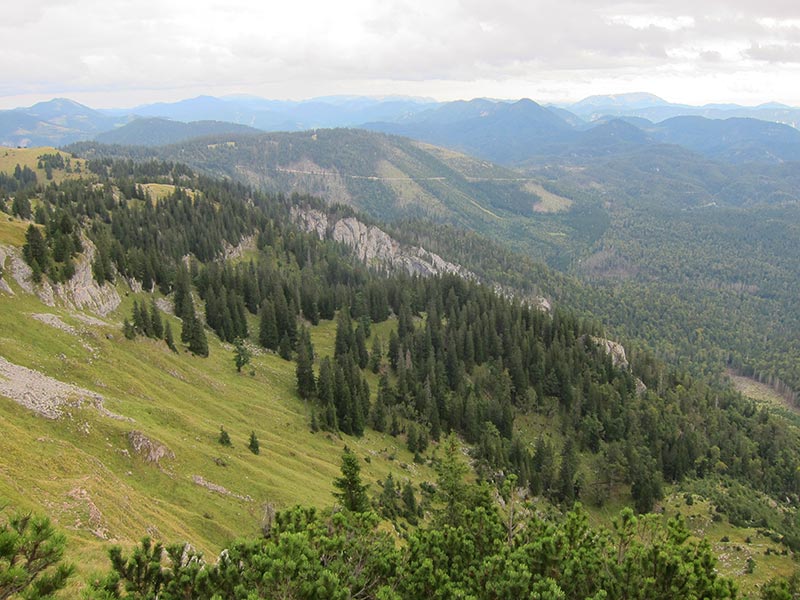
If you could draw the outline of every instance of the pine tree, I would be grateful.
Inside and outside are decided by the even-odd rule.
[[[136,332],[134,327],[128,319],[127,316],[123,322],[123,333],[126,339],[133,340],[136,336]]]
[[[173,352],[177,353],[177,349],[174,341],[171,327],[170,322],[167,320],[164,325],[164,339],[169,349]]]
[[[37,283],[41,280],[41,275],[49,270],[50,262],[50,252],[46,242],[39,228],[34,225],[29,225],[26,231],[25,238],[25,243],[23,247],[23,256],[28,265],[38,274],[38,278],[35,276],[34,279]]]
[[[371,371],[375,374],[379,373],[382,360],[382,350],[381,341],[378,335],[374,335],[372,342],[371,351],[369,357],[369,366]]]
[[[251,452],[257,456],[260,452],[260,446],[259,441],[254,431],[251,431],[248,447]]]
[[[290,338],[288,334],[284,334],[279,343],[278,348],[278,353],[280,357],[289,362],[292,358],[292,344]]]
[[[366,347],[365,329],[359,324],[356,330],[354,338],[355,340],[355,351],[359,369],[366,369],[369,359],[369,354]]]
[[[313,360],[309,353],[310,340],[307,331],[302,335],[298,345],[296,360],[296,371],[297,387],[300,397],[307,400],[313,397],[316,391],[316,383],[313,370]]]
[[[366,492],[368,486],[363,484],[360,475],[360,466],[356,456],[346,445],[342,455],[342,463],[341,468],[342,476],[334,480],[333,485],[338,491],[333,494],[342,504],[345,509],[354,512],[364,512],[369,509],[369,501]]]
[[[386,429],[386,407],[383,400],[379,392],[377,399],[371,408],[369,422],[371,427],[378,432],[384,432]]]
[[[242,368],[250,362],[252,354],[242,339],[237,337],[234,341],[234,362],[238,373],[240,373]]]
[[[161,318],[161,312],[158,308],[155,297],[153,297],[150,303],[150,324],[153,329],[153,337],[159,340],[164,337],[164,323]]]
[[[402,489],[401,496],[404,507],[403,516],[413,525],[417,523],[418,508],[414,491],[413,484],[407,479],[406,482]]]
[[[279,340],[278,331],[276,323],[275,310],[272,302],[266,300],[263,304],[260,313],[259,339],[259,343],[262,347],[277,351]]]
[[[174,303],[174,314],[178,317],[182,319],[189,315],[194,315],[194,309],[191,294],[191,277],[183,262],[180,262],[175,276],[173,301]],[[185,343],[188,341],[181,339]]]
[[[189,329],[188,349],[194,354],[203,357],[207,357],[209,353],[207,340],[203,325],[195,315],[189,322],[188,329]],[[186,323],[184,322],[184,329],[188,328]]]
[[[223,446],[229,447],[233,446],[229,435],[227,431],[221,425],[220,429],[220,433],[218,439],[218,443]]]
[[[379,503],[382,515],[388,519],[392,519],[396,517],[398,513],[398,493],[392,474],[390,473],[384,482],[383,489],[379,498]]]

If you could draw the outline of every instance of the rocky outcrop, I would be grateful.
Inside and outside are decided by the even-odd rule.
[[[421,247],[402,244],[377,227],[368,225],[352,217],[332,219],[324,212],[313,209],[292,208],[292,213],[297,223],[308,232],[314,233],[322,239],[329,237],[352,248],[360,260],[369,265],[381,269],[401,269],[412,275],[429,276],[444,274],[454,274],[469,280],[479,280],[476,274],[460,265],[447,261],[440,256]],[[543,312],[552,313],[550,301],[540,296],[521,296],[510,288],[495,283],[494,288],[496,293],[509,298],[514,297]]]
[[[626,352],[624,346],[621,344],[608,339],[594,336],[588,336],[592,342],[602,348],[605,353],[611,356],[614,367],[626,369],[630,366],[626,356]]]
[[[133,430],[127,434],[128,441],[134,452],[142,458],[145,462],[160,465],[160,461],[164,459],[174,459],[176,454],[165,445],[144,435],[141,431]]]
[[[592,343],[600,347],[605,353],[611,357],[613,366],[627,371],[630,367],[624,346],[621,344],[608,339],[594,336],[584,336],[584,341],[588,338]],[[638,378],[635,379],[636,390],[638,394],[644,393],[647,389],[646,385]]]
[[[225,240],[223,240],[223,248],[220,257],[221,260],[232,260],[242,257],[246,252],[256,250],[256,239],[255,235],[250,235],[242,238],[239,244],[235,246],[233,246]]]
[[[24,292],[35,294],[45,304],[52,307],[59,303],[73,310],[89,310],[104,317],[118,307],[121,301],[115,287],[108,283],[101,286],[93,278],[92,269],[96,248],[89,238],[82,238],[84,252],[75,258],[75,274],[68,282],[53,285],[45,279],[40,284],[34,283],[32,270],[25,262],[19,249],[9,246],[0,246],[0,264],[6,263],[5,278],[9,273]]]
[[[108,283],[99,286],[93,276],[92,269],[96,248],[90,240],[83,238],[84,251],[75,261],[75,275],[68,281],[62,284],[55,284],[54,289],[56,297],[69,307],[80,310],[87,309],[102,316],[106,316],[117,308],[121,301],[115,287]]]
[[[0,356],[0,395],[4,396],[48,419],[58,419],[65,415],[73,408],[80,408],[87,405],[91,406],[101,414],[114,419],[131,421],[131,419],[113,413],[105,408],[103,395],[73,385],[59,381],[38,371],[14,364]]]
[[[232,497],[247,502],[252,502],[252,497],[248,495],[241,495],[230,491],[224,487],[218,484],[215,484],[207,480],[203,477],[199,475],[193,475],[193,482],[197,485],[224,496]]]
[[[318,210],[306,209],[293,209],[295,218],[307,231],[316,233],[322,239],[330,233],[331,238],[352,248],[360,260],[371,266],[378,268],[399,268],[411,274],[426,276],[448,273],[455,274],[468,279],[477,279],[474,273],[457,264],[447,261],[440,256],[417,246],[403,245],[376,226],[370,226],[352,217],[343,218],[331,222],[326,214]]]

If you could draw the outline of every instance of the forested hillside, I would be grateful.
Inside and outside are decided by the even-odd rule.
[[[385,509],[389,472],[404,473],[403,497],[422,506],[421,512],[387,508],[382,513],[401,533],[409,528],[410,565],[432,549],[413,551],[425,535],[478,535],[468,530],[413,532],[414,523],[436,521],[435,502],[464,502],[487,517],[487,551],[472,558],[506,563],[513,557],[490,558],[502,537],[490,491],[514,488],[541,508],[566,510],[579,500],[594,508],[621,502],[648,513],[668,494],[685,493],[710,503],[734,525],[766,530],[787,553],[800,545],[796,519],[800,442],[795,424],[744,398],[633,348],[626,357],[598,321],[566,304],[574,282],[538,266],[541,288],[561,296],[552,314],[484,285],[451,275],[422,278],[367,268],[344,246],[297,229],[291,207],[325,207],[312,197],[271,195],[232,181],[209,178],[173,162],[94,159],[85,164],[82,175],[42,184],[36,175],[15,177],[14,200],[3,205],[14,216],[2,226],[5,256],[16,253],[31,271],[5,260],[4,329],[13,332],[2,348],[7,369],[30,369],[101,391],[117,419],[81,412],[86,428],[64,414],[53,422],[31,416],[20,396],[4,387],[2,408],[19,441],[28,422],[41,438],[61,440],[71,450],[78,439],[105,468],[96,480],[111,484],[131,469],[147,483],[125,483],[128,493],[174,504],[157,489],[175,489],[191,526],[181,526],[150,509],[136,525],[113,521],[117,539],[133,543],[151,519],[173,538],[187,534],[207,549],[219,549],[241,525],[256,530],[262,518],[254,501],[284,508],[309,496],[315,506],[327,506],[329,495],[307,491],[331,480],[331,449],[354,443],[385,494],[372,487],[372,503]],[[94,284],[115,287],[124,297],[95,335],[81,338],[93,350],[87,358],[66,327],[52,341],[41,324],[26,335],[27,313],[45,310],[22,286],[38,293],[82,268],[90,247]],[[17,444],[14,473],[2,479],[2,494],[53,516],[66,515],[51,508],[66,493],[38,480],[35,455]],[[448,490],[442,439],[456,433],[469,449],[472,471],[486,485],[473,502]],[[167,443],[177,457],[152,466],[129,467],[130,418],[148,435]],[[514,257],[487,246],[480,275],[486,277]],[[554,537],[573,535],[545,522],[531,521],[531,531],[550,531]],[[454,237],[440,247],[471,252],[469,243]],[[38,323],[78,319],[66,304],[60,318],[37,318]],[[218,491],[226,499],[209,504],[197,487]],[[84,547],[99,548],[82,525],[75,526]],[[268,465],[258,462],[260,436],[272,458]],[[294,524],[314,539],[315,518]],[[473,575],[453,582],[453,589],[474,589]],[[590,542],[587,552],[603,554],[606,542]],[[112,537],[101,516],[92,527]],[[541,584],[536,577],[520,582],[523,589]],[[518,552],[534,551],[523,535]],[[408,456],[406,466],[393,466],[398,455]],[[557,577],[553,586],[579,585]],[[514,273],[530,276],[523,261]],[[208,481],[209,468],[224,486]],[[299,440],[290,452],[286,435]],[[668,543],[683,544],[682,534]]]
[[[270,187],[297,185],[332,202],[344,201],[377,218],[404,218],[397,228],[397,236],[418,235],[437,252],[477,272],[487,260],[488,245],[477,240],[487,237],[517,254],[527,255],[576,278],[557,286],[569,304],[603,320],[617,336],[644,341],[661,357],[699,374],[721,377],[727,368],[767,382],[793,402],[799,387],[796,266],[797,170],[789,163],[728,165],[707,160],[676,146],[654,146],[601,158],[572,158],[573,164],[530,166],[527,177],[442,149],[363,132],[341,130],[272,138],[256,138],[229,144],[198,143],[156,151],[170,158],[188,155],[197,167]],[[516,285],[529,286],[529,271],[540,270],[508,253],[486,281],[513,280]],[[473,251],[465,252],[451,230],[439,240],[436,231],[445,224],[477,232]],[[134,149],[84,145],[84,150],[95,155],[153,155]],[[387,159],[402,170],[397,179],[363,173],[380,173]],[[248,175],[261,167],[264,178]]]

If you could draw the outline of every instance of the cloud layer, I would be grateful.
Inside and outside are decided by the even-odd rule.
[[[792,85],[800,71],[800,6],[790,1],[647,1],[627,2],[526,0],[399,0],[331,2],[300,0],[279,3],[241,0],[30,0],[5,7],[0,29],[5,51],[0,56],[0,104],[27,97],[61,95],[125,106],[146,100],[176,98],[195,93],[248,93],[285,98],[337,93],[414,94],[448,98],[482,95],[500,97],[530,96],[541,100],[574,99],[594,93],[647,90],[677,101],[695,102],[728,100],[757,102],[775,99],[800,105],[800,87]]]

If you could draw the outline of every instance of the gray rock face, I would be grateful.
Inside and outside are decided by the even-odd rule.
[[[412,275],[429,276],[444,274],[454,274],[469,280],[479,280],[476,274],[460,265],[447,261],[437,254],[418,246],[403,245],[376,226],[369,226],[352,217],[332,221],[326,213],[318,210],[293,208],[292,213],[297,223],[308,232],[316,233],[321,239],[329,236],[334,240],[352,247],[359,259],[368,265],[381,269],[401,269]],[[496,293],[508,297],[515,297],[535,308],[549,314],[552,310],[551,304],[546,298],[539,296],[522,297],[512,289],[497,284],[493,286]]]
[[[176,454],[165,445],[144,435],[141,431],[134,430],[127,433],[128,441],[131,447],[136,454],[142,457],[145,462],[159,464],[162,459],[174,459]]]
[[[43,303],[52,307],[58,302],[73,310],[89,310],[104,317],[119,306],[121,299],[114,286],[108,283],[101,286],[94,280],[91,267],[96,251],[94,244],[87,238],[82,238],[84,252],[75,259],[75,274],[69,281],[59,284],[52,284],[45,279],[39,284],[34,283],[32,271],[23,258],[20,249],[9,246],[0,246],[0,264],[5,263],[6,271],[17,283],[24,292],[36,294]]]
[[[440,256],[417,246],[403,245],[376,226],[369,226],[352,217],[343,218],[331,223],[327,215],[320,211],[294,209],[294,215],[298,222],[309,232],[314,232],[322,239],[330,232],[332,239],[350,246],[365,264],[378,268],[400,268],[411,274],[426,276],[448,273],[455,274],[468,279],[477,279],[475,274],[461,266],[445,260]]]

